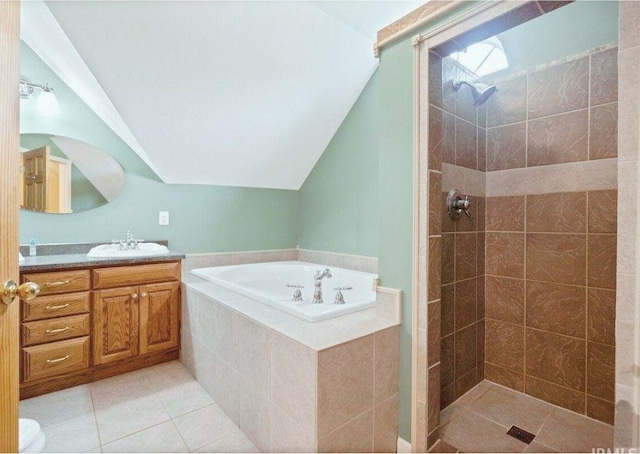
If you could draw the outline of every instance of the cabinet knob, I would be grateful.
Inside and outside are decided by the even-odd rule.
[[[146,298],[148,296],[147,292],[142,292],[141,296],[142,298]]]
[[[138,294],[134,293],[131,296],[131,297],[133,300],[137,300],[138,298]]]

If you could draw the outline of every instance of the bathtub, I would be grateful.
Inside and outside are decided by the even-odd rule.
[[[306,321],[315,322],[374,307],[376,303],[376,295],[373,289],[373,280],[378,277],[374,274],[297,261],[287,261],[214,267],[195,269],[191,271],[192,274]],[[330,269],[332,277],[322,279],[323,304],[313,304],[314,284],[314,276],[317,270],[322,270],[326,268]],[[352,290],[343,290],[345,304],[334,304],[337,287],[352,287]],[[302,286],[303,302],[293,302],[293,295],[296,289],[287,285]]]

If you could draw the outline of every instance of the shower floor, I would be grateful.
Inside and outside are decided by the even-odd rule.
[[[440,440],[430,452],[591,452],[596,448],[613,448],[613,427],[609,425],[575,413],[485,380],[479,384],[441,412]],[[530,444],[522,442],[506,433],[514,425],[536,436]]]

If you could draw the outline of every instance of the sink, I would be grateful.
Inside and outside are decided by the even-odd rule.
[[[110,244],[100,245],[93,248],[87,253],[87,257],[92,258],[130,258],[154,256],[166,254],[170,252],[166,246],[155,243],[139,243],[138,245],[139,249],[129,250],[118,250],[119,246],[118,244]]]

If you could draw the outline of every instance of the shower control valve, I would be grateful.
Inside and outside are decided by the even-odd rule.
[[[463,196],[458,189],[452,189],[449,193],[447,199],[447,210],[449,215],[453,220],[457,220],[463,212],[470,218],[472,216],[469,212],[470,202],[468,196]]]

